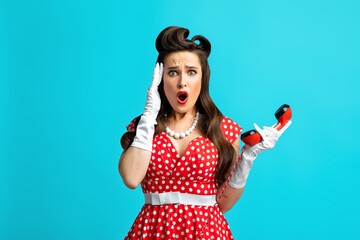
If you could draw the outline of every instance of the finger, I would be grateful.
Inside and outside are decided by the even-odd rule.
[[[288,121],[279,131],[280,135],[291,125],[292,121]]]
[[[161,63],[159,64],[158,75],[158,85],[159,85],[162,79],[163,73],[163,63]]]
[[[154,71],[152,83],[152,87],[158,87],[158,86],[160,83],[162,78],[162,74],[161,63],[159,63],[157,62],[155,66]]]
[[[160,70],[159,68],[160,80],[162,78],[163,74],[163,63],[160,63]]]
[[[162,75],[163,71],[163,63],[160,63],[160,70],[161,70],[160,72]]]
[[[263,129],[266,130],[273,132],[278,132],[278,130],[273,127],[270,127],[264,126]]]
[[[260,133],[262,130],[255,122],[254,124],[253,124],[256,130]]]
[[[156,71],[159,67],[159,62],[156,62],[154,69],[154,74],[158,71]]]
[[[276,129],[272,127],[264,126],[263,129],[268,129],[272,131],[272,129],[275,129],[276,131]]]
[[[267,136],[263,129],[262,129],[255,123],[254,122],[254,126],[258,133],[259,133],[263,140],[266,138],[267,138]]]
[[[159,65],[158,61],[155,65],[153,73],[153,77],[152,81],[154,82],[154,80],[156,77],[158,71]]]

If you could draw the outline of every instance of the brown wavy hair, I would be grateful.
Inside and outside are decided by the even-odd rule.
[[[201,116],[198,124],[200,132],[213,142],[218,152],[219,157],[215,175],[215,182],[218,187],[226,181],[228,176],[228,172],[236,159],[236,151],[224,136],[221,129],[221,125],[223,116],[212,100],[209,93],[210,68],[207,60],[211,51],[211,44],[206,38],[200,35],[193,36],[191,40],[187,39],[190,30],[181,27],[171,26],[163,30],[158,36],[156,40],[156,48],[159,53],[157,61],[163,63],[166,57],[171,53],[181,51],[189,51],[197,54],[200,60],[202,71],[201,91],[196,103],[196,107]],[[163,83],[162,80],[158,88],[161,100],[161,106],[157,118],[157,124],[155,128],[155,134],[165,131],[165,114],[170,115],[172,108],[165,95]],[[127,132],[122,136],[121,141],[122,147],[126,150],[131,144],[135,136],[135,132]],[[135,130],[140,117],[135,120]]]

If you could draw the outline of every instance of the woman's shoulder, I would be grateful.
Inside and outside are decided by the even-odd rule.
[[[224,116],[223,115],[221,126],[222,131],[226,139],[231,143],[233,143],[240,135],[243,129],[234,121],[228,117]]]

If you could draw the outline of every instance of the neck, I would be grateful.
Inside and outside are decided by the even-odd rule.
[[[193,109],[185,113],[179,113],[173,110],[172,111],[170,114],[169,118],[175,120],[173,121],[177,121],[191,119],[195,118],[196,114],[196,108],[194,107]]]
[[[198,122],[198,116],[199,115],[197,114],[195,108],[190,111],[186,113],[178,113],[174,111],[170,114],[169,121],[167,121],[165,130],[168,135],[175,138],[175,139],[184,138],[189,135],[195,130],[197,122]],[[192,123],[193,124],[189,125],[190,124],[190,120],[191,119]]]

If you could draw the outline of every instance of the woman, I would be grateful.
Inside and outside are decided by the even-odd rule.
[[[147,100],[143,114],[132,121],[127,127],[128,132],[123,135],[121,142],[124,149],[119,162],[119,172],[126,186],[134,190],[141,182],[145,198],[145,203],[125,239],[234,239],[223,214],[233,206],[241,196],[253,161],[261,151],[274,147],[278,138],[291,122],[280,131],[265,126],[263,130],[256,126],[264,141],[251,147],[244,147],[238,164],[240,145],[239,136],[242,130],[236,123],[221,114],[209,95],[209,87],[210,71],[207,59],[211,50],[211,44],[205,37],[198,35],[188,40],[189,30],[178,27],[168,27],[159,34],[156,41],[156,47],[159,53],[151,85],[147,92]]]

